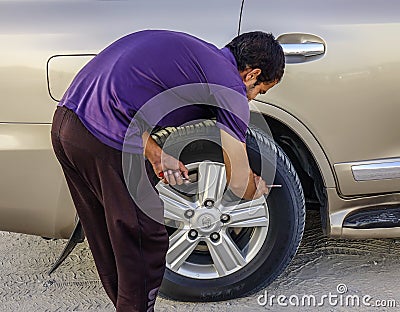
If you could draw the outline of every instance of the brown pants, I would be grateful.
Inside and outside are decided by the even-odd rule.
[[[75,113],[65,107],[58,107],[55,113],[51,132],[53,148],[62,168],[74,203],[86,235],[103,286],[107,294],[116,307],[117,312],[136,311],[153,311],[155,300],[165,269],[165,257],[168,247],[168,236],[164,225],[147,216],[135,203],[126,185],[122,168],[122,152],[103,144],[84,127]],[[139,186],[151,171],[151,164],[144,165],[143,155],[131,155],[132,159],[140,160],[143,164],[138,172],[131,172],[132,185],[137,185],[141,193],[144,191]],[[163,212],[162,202],[158,199],[151,202],[156,204],[151,209]]]

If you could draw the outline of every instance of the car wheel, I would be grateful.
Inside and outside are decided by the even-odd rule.
[[[272,282],[278,275],[282,273],[294,256],[300,243],[304,229],[305,215],[304,196],[299,179],[290,161],[281,148],[274,143],[265,133],[254,127],[249,128],[246,140],[250,166],[268,182],[271,177],[271,172],[276,170],[273,184],[279,184],[283,187],[271,189],[268,196],[252,201],[239,200],[230,192],[224,192],[226,181],[222,153],[218,139],[219,130],[211,120],[194,126],[171,128],[156,133],[153,137],[170,155],[178,152],[180,160],[188,167],[192,183],[180,186],[172,186],[159,182],[157,188],[160,196],[164,203],[165,221],[170,237],[170,244],[166,259],[166,270],[160,292],[165,297],[182,301],[220,301],[251,294]],[[261,170],[262,162],[268,170]]]

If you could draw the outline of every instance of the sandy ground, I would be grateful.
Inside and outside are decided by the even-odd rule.
[[[400,311],[400,294],[399,290],[400,270],[400,241],[391,239],[353,241],[328,239],[321,234],[316,213],[310,213],[308,220],[303,242],[295,258],[285,272],[267,288],[251,296],[224,302],[210,303],[192,303],[176,302],[158,298],[155,311],[200,311],[204,312],[219,311],[394,311]],[[115,310],[104,292],[98,278],[90,252],[86,242],[79,245],[58,270],[50,278],[46,273],[63,248],[66,241],[45,240],[39,237],[5,232],[0,232],[0,307],[0,312],[15,311],[80,311],[107,312]],[[396,307],[377,307],[377,305],[392,305],[396,303]],[[276,300],[280,296],[280,304]],[[360,301],[358,307],[357,297]]]

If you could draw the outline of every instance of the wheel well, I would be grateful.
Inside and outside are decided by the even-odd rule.
[[[284,151],[291,161],[300,179],[305,197],[307,210],[319,210],[320,212],[322,229],[326,233],[327,223],[327,196],[323,181],[322,175],[315,159],[301,138],[286,125],[279,121],[269,116],[264,116],[267,123],[275,141]]]

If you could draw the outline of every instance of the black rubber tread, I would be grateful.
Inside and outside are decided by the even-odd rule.
[[[243,295],[248,296],[257,292],[268,285],[282,273],[296,254],[301,242],[303,236],[306,216],[305,199],[300,180],[289,158],[285,153],[265,132],[258,128],[250,126],[249,125],[248,134],[267,145],[275,152],[277,158],[283,161],[285,167],[289,169],[287,173],[294,178],[294,191],[296,191],[296,195],[294,196],[297,200],[298,207],[302,208],[297,210],[298,213],[297,218],[298,222],[297,233],[291,237],[293,237],[292,245],[297,247],[287,254],[286,260],[282,262],[281,267],[263,283],[259,285],[259,286]]]
[[[163,147],[164,143],[171,134],[172,137],[176,135],[180,136],[197,135],[206,135],[210,134],[211,128],[214,133],[214,127],[216,123],[214,120],[206,120],[199,123],[192,125],[181,127],[168,127],[160,130],[154,133],[152,133],[152,137],[156,142],[159,146]]]
[[[285,245],[290,246],[279,264],[273,272],[261,283],[254,285],[254,288],[247,291],[243,291],[239,294],[235,294],[234,297],[251,295],[268,285],[282,273],[296,254],[302,238],[305,222],[305,200],[299,177],[289,159],[281,148],[263,131],[255,127],[249,126],[247,133],[246,143],[248,150],[257,150],[260,146],[264,149],[275,155],[277,164],[280,168],[280,175],[287,175],[291,182],[290,192],[293,192],[290,197],[296,200],[296,205],[299,209],[294,212],[298,215],[295,216],[296,224],[293,225],[297,232],[290,234],[291,241]],[[215,120],[207,120],[195,125],[175,128],[169,128],[153,134],[153,137],[161,147],[168,138],[173,140],[175,136],[181,140],[185,141],[185,137],[206,137],[216,134]],[[224,300],[233,298],[228,289],[226,293],[210,294],[201,295],[201,301],[209,301]],[[172,296],[162,293],[163,297],[171,299],[186,300],[181,297]],[[188,301],[198,301],[199,298],[187,298]]]

